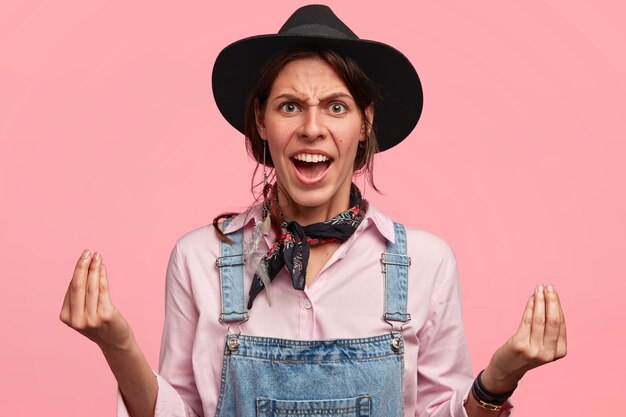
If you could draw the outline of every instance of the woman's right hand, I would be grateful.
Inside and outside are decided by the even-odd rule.
[[[134,341],[132,330],[128,323],[112,303],[110,297],[106,269],[100,254],[96,252],[92,257],[90,250],[85,250],[77,262],[72,278],[66,293],[60,315],[60,320],[69,326],[96,343],[103,350],[124,350],[129,348]]]

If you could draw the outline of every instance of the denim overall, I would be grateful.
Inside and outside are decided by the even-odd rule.
[[[406,238],[404,226],[395,223],[395,244],[387,242],[386,252],[381,257],[385,296],[385,311],[382,318],[392,327],[390,333],[377,336],[353,339],[295,340],[250,336],[230,332],[230,324],[242,323],[248,319],[244,290],[244,266],[242,229],[227,235],[234,243],[221,242],[221,256],[215,261],[220,271],[222,299],[222,312],[220,320],[229,326],[229,333],[226,337],[219,396],[216,417],[327,417],[331,416],[352,417],[402,417],[404,407],[403,382],[404,364],[403,359],[404,347],[401,326],[399,331],[394,330],[392,322],[408,323],[410,315],[406,313],[408,270],[410,259],[406,254]],[[222,227],[228,226],[229,218]]]

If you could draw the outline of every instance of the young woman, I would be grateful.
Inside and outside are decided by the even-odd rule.
[[[214,95],[224,118],[245,135],[249,152],[262,166],[264,174],[262,201],[242,214],[218,216],[211,225],[194,230],[177,241],[169,261],[166,285],[166,314],[158,375],[153,372],[135,341],[129,325],[111,302],[103,258],[86,250],[78,261],[61,310],[61,320],[98,344],[117,379],[120,393],[118,415],[143,416],[421,416],[493,416],[509,414],[509,397],[526,371],[566,355],[565,324],[557,293],[552,285],[538,285],[527,303],[519,329],[494,354],[488,366],[473,379],[463,331],[455,261],[451,249],[437,236],[394,223],[389,217],[364,200],[352,180],[357,171],[371,176],[374,153],[394,146],[408,136],[421,114],[422,92],[414,67],[401,53],[388,45],[360,39],[325,6],[306,6],[296,11],[277,34],[246,38],[225,48],[217,59],[213,75]]]

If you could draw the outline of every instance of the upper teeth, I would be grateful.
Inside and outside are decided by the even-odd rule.
[[[323,155],[310,154],[306,154],[302,153],[303,154],[297,154],[294,158],[294,159],[305,162],[310,162],[314,163],[327,161],[329,158]]]

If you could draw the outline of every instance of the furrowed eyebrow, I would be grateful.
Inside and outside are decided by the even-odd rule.
[[[334,100],[339,99],[348,99],[353,100],[352,96],[346,93],[338,92],[339,93],[334,93],[324,97],[320,99],[320,102],[325,102]],[[306,101],[302,96],[298,96],[293,94],[286,93],[277,96],[273,99],[274,101],[279,100],[285,100],[298,102],[302,102]]]
[[[273,98],[274,101],[282,100],[295,101],[297,102],[302,101],[302,98],[292,94],[282,94]]]
[[[348,99],[353,100],[352,96],[346,93],[338,92],[340,93],[335,93],[325,97],[320,100],[325,102],[330,101],[338,99]]]

